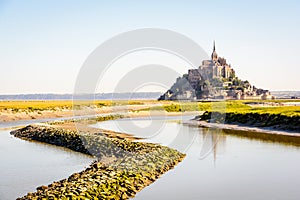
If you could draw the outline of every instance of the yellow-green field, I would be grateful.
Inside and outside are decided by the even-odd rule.
[[[0,101],[0,110],[11,110],[15,111],[32,110],[32,111],[37,110],[49,110],[57,108],[64,108],[69,109],[67,108],[72,108],[72,101]]]
[[[73,100],[57,100],[41,101],[36,100],[32,101],[0,101],[0,111],[4,111],[9,110],[16,112],[21,111],[40,111],[47,110],[70,109],[74,109],[72,108],[79,109],[83,106],[93,106],[99,108],[105,106],[111,106],[134,105],[150,105],[157,104],[160,106],[155,106],[150,109],[153,110],[164,110],[168,112],[175,112],[198,111],[214,111],[223,112],[246,113],[257,113],[261,114],[265,113],[274,114],[280,114],[288,116],[300,116],[300,106],[270,106],[268,107],[250,106],[246,104],[253,102],[260,103],[268,103],[272,102],[276,103],[295,102],[300,102],[300,100],[271,100],[261,101],[257,100],[253,101],[247,100],[222,101],[216,102],[189,102],[167,101],[145,100],[134,100],[126,101],[128,100],[113,101],[109,100],[89,101],[77,101],[73,104]],[[148,110],[151,108],[146,108],[139,111]]]
[[[81,106],[95,106],[99,108],[103,106],[111,106],[132,105],[140,105],[151,104],[156,102],[158,101],[150,100],[132,100],[128,101],[126,100],[114,101],[108,100],[86,101],[77,101],[73,102],[72,100],[48,100],[44,101],[40,100],[34,100],[30,101],[0,101],[0,111],[11,110],[16,112],[21,111],[40,111],[47,110],[68,109],[72,109],[74,104],[74,109],[80,109]]]
[[[300,116],[300,106],[268,106],[264,107],[254,106],[247,105],[246,103],[254,102],[259,103],[268,103],[272,102],[276,103],[295,102],[300,102],[300,100],[276,100],[272,101],[268,100],[264,101],[255,100],[257,101],[241,100],[235,100],[231,101],[207,102],[175,102],[169,103],[163,106],[157,106],[150,109],[157,110],[164,110],[168,112],[174,112],[197,111],[210,111],[223,112],[246,113],[256,113],[261,114],[265,113],[274,114],[280,114],[288,116]],[[148,109],[143,109],[146,110]]]

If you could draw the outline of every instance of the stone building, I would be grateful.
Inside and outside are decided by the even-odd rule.
[[[176,81],[170,89],[158,99],[163,100],[186,100],[209,99],[240,99],[244,100],[249,99],[270,99],[274,98],[268,90],[259,89],[251,85],[247,80],[243,81],[236,77],[234,69],[227,62],[225,58],[218,56],[216,50],[215,41],[213,45],[213,50],[210,60],[203,60],[201,65],[197,68],[188,70],[188,74],[184,74],[182,77],[178,77]]]
[[[203,75],[205,79],[222,78],[228,79],[235,76],[235,72],[231,67],[231,65],[227,64],[227,62],[225,58],[219,57],[216,51],[215,43],[214,41],[213,51],[211,55],[211,60],[204,60],[203,59],[201,67],[200,65],[198,71]]]
[[[189,69],[188,71],[188,75],[187,77],[190,84],[193,89],[197,89],[201,80],[224,79],[222,78],[229,79],[235,77],[235,72],[231,67],[228,63],[227,65],[226,59],[218,56],[215,46],[215,42],[214,41],[213,51],[211,55],[211,60],[203,60],[201,65],[196,69]]]

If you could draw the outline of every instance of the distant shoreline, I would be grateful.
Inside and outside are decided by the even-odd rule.
[[[157,100],[159,97],[163,92],[139,92],[133,93],[129,92],[125,93],[104,93],[88,94],[77,96],[77,98],[82,98],[86,100]],[[74,94],[68,93],[64,94],[46,93],[37,93],[35,94],[0,94],[0,101],[26,100],[73,100],[74,96]],[[300,91],[270,91],[272,95],[276,96],[278,100],[279,99],[293,99],[291,98],[296,97],[300,98]],[[76,95],[75,98],[76,100]]]
[[[79,100],[83,99],[84,100],[155,100],[163,93],[159,92],[140,92],[136,93],[129,92],[125,93],[104,93],[86,94],[76,95],[71,93],[63,94],[48,93],[42,94],[0,94],[0,100],[71,100],[75,99]]]

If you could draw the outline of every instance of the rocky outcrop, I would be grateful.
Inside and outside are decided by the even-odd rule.
[[[78,132],[68,130],[58,129],[52,128],[49,126],[30,125],[23,128],[12,131],[11,134],[17,137],[22,139],[29,140],[37,141],[64,147],[68,148],[75,151],[91,155],[87,149],[85,147],[82,140],[81,141],[80,135],[76,133]]]
[[[230,112],[226,113],[214,112],[210,112],[206,111],[202,116],[199,116],[199,120],[204,120],[210,122],[214,122],[231,123],[247,125],[258,127],[265,127],[272,128],[278,130],[296,131],[300,132],[300,116],[289,116],[278,114],[273,114],[267,113],[263,114],[257,113],[238,113]]]
[[[139,191],[156,180],[162,174],[171,169],[186,156],[185,155],[173,149],[163,146],[155,144],[130,141],[125,139],[109,138],[100,133],[94,134],[78,134],[77,132],[54,128],[47,126],[31,125],[11,132],[11,134],[22,139],[39,141],[65,147],[80,152],[95,156],[97,160],[93,163],[85,170],[79,173],[75,173],[68,178],[60,181],[55,182],[47,186],[42,186],[38,187],[36,192],[28,194],[20,199],[24,200],[31,199],[128,199],[133,196]]]

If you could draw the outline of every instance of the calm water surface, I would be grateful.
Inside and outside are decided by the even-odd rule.
[[[137,136],[144,137],[146,141],[159,143],[179,150],[186,153],[187,157],[178,165],[152,184],[144,189],[136,195],[135,199],[147,200],[158,199],[187,199],[222,200],[226,199],[237,200],[246,199],[265,200],[270,199],[275,200],[300,200],[300,148],[278,143],[272,143],[259,140],[253,140],[230,135],[226,135],[219,130],[191,127],[178,123],[179,117],[172,117],[167,120],[157,117],[150,120],[146,118],[134,119],[123,119],[98,123],[96,126],[107,129],[131,133]],[[189,117],[182,119],[186,121]]]
[[[31,191],[35,191],[36,187],[42,185],[47,185],[53,182],[66,178],[72,174],[72,173],[81,171],[93,161],[92,157],[63,148],[53,146],[42,143],[25,141],[14,137],[9,134],[10,130],[0,130],[0,186],[0,200],[11,200],[24,195]]]

